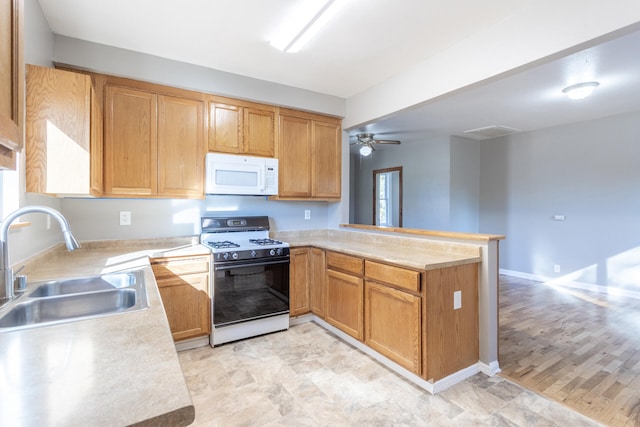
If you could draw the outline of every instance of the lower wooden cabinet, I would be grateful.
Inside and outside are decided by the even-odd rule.
[[[329,269],[326,276],[327,294],[326,321],[359,340],[363,340],[363,294],[364,280],[360,277]]]
[[[303,247],[290,249],[290,316],[292,317],[312,312],[322,318],[325,317],[326,296],[325,275],[325,251],[321,249],[309,247]]]
[[[211,331],[211,308],[209,290],[209,269],[210,261],[209,256],[200,256],[196,257],[183,257],[151,258],[151,264],[169,323],[174,341],[179,341],[209,335]]]
[[[432,270],[425,272],[425,300],[427,304],[424,310],[426,345],[426,351],[424,361],[424,378],[428,380],[438,380],[478,362],[479,357],[478,306],[478,263],[469,264]],[[458,291],[461,295],[461,306],[458,310],[453,308],[454,292]]]
[[[327,294],[326,291],[326,258],[324,250],[316,248],[311,248],[309,253],[310,257],[310,279],[309,281],[310,287],[309,291],[310,295],[309,301],[310,309],[314,314],[324,319],[325,315]]]
[[[290,293],[289,297],[290,307],[290,316],[292,317],[307,313],[310,311],[309,300],[310,266],[310,248],[304,247],[302,248],[294,248],[290,250]]]
[[[365,344],[414,373],[420,376],[422,368],[422,321],[421,297],[381,284],[366,280],[365,285],[365,309],[364,313],[365,335]]]

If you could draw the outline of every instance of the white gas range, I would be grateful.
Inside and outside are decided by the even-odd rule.
[[[211,281],[212,311],[212,333],[210,341],[212,346],[267,333],[287,329],[289,325],[289,244],[269,238],[269,219],[265,216],[212,216],[201,218],[202,233],[200,239],[201,243],[209,247],[213,255]]]

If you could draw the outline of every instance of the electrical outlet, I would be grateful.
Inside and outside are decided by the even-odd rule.
[[[453,295],[454,299],[453,297],[454,302],[453,303],[453,309],[455,310],[460,309],[462,305],[461,296],[461,291],[455,291]]]
[[[304,219],[306,220],[310,220],[311,218],[311,210],[305,210],[304,213]]]
[[[561,268],[560,265],[556,264],[555,265],[554,263],[553,268],[554,273],[559,273],[561,272]]]
[[[131,225],[131,212],[129,211],[120,211],[119,215],[120,221],[120,225]]]

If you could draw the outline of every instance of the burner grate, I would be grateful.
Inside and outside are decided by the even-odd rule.
[[[216,242],[207,242],[208,245],[215,249],[232,248],[236,248],[240,247],[240,245],[236,243],[229,241],[220,241]]]
[[[265,239],[250,239],[249,241],[250,243],[262,246],[277,245],[281,245],[283,242],[276,240],[268,238],[263,238]]]

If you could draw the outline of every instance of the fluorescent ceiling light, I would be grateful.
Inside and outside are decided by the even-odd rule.
[[[372,152],[373,151],[371,146],[367,145],[363,145],[360,149],[359,151],[362,156],[369,156]]]
[[[288,19],[279,36],[275,37],[271,44],[275,48],[288,53],[296,53],[335,15],[342,6],[346,0],[306,0],[301,3],[301,7],[294,11]]]
[[[587,97],[592,94],[595,88],[599,86],[599,82],[587,82],[578,84],[566,87],[562,92],[566,94],[570,99],[578,100],[583,99]]]

